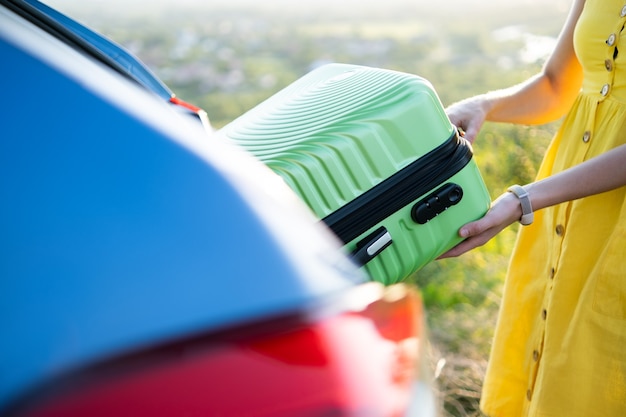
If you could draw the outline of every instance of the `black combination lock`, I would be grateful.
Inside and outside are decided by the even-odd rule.
[[[419,224],[424,224],[431,220],[449,208],[459,203],[463,196],[463,190],[459,185],[452,183],[447,183],[415,204],[412,209],[411,214],[414,221]]]

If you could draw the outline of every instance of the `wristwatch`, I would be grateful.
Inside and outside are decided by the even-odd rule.
[[[531,203],[530,199],[529,194],[524,188],[519,185],[512,185],[507,190],[515,195],[519,199],[521,206],[522,211],[522,215],[519,221],[521,225],[531,225],[534,219],[534,214]]]

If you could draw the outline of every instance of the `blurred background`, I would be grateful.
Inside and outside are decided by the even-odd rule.
[[[51,5],[111,38],[138,56],[181,98],[205,108],[214,127],[222,126],[320,64],[338,62],[388,68],[420,75],[432,83],[445,106],[471,95],[517,83],[537,72],[552,49],[571,2],[563,0],[519,0],[515,2],[495,2],[491,0],[269,0],[162,0],[158,2],[139,0],[45,0]],[[420,287],[427,310],[432,342],[433,374],[438,380],[444,416],[480,416],[478,404],[505,273],[517,226],[512,226],[486,245],[458,259],[433,262],[410,278]],[[492,197],[496,197],[511,184],[532,182],[543,153],[558,124],[539,126],[516,126],[487,124],[474,145],[475,157]]]

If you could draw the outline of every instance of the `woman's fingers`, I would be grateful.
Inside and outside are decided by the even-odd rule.
[[[459,234],[460,236],[465,238],[465,240],[440,256],[439,259],[459,256],[475,248],[483,245],[496,235],[501,229],[497,228],[482,229],[480,221],[467,224],[460,229]]]
[[[494,202],[484,217],[476,221],[468,223],[459,229],[459,236],[465,239],[465,240],[439,257],[438,259],[460,256],[468,251],[485,244],[505,228],[516,221],[521,215],[521,210],[519,206],[519,202],[516,197],[509,193],[505,193],[496,200]]]

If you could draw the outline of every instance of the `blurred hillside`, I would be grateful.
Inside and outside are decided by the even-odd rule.
[[[139,0],[115,0],[83,2],[64,0],[48,1],[116,40],[138,55],[180,96],[205,107],[215,125],[220,126],[320,63],[334,61],[385,67],[419,74],[433,82],[444,104],[486,88],[496,88],[521,79],[537,69],[533,61],[543,58],[542,49],[559,30],[566,10],[562,1],[545,2],[538,8],[533,1],[487,4],[484,0],[471,2],[449,1],[439,2],[396,0],[359,3],[355,0],[330,3],[326,1],[295,2],[288,0],[271,0],[263,2],[248,0],[209,2],[182,0],[153,3]]]
[[[83,2],[75,0],[54,0],[48,2],[115,40],[137,55],[182,98],[206,109],[214,126],[220,127],[320,64],[332,61],[388,68],[417,74],[431,81],[445,105],[474,94],[520,82],[537,71],[552,47],[567,13],[569,2],[563,0],[500,2],[481,0],[392,0],[368,2],[358,1],[231,0],[227,1],[168,0],[156,3],[138,0],[106,0]],[[433,344],[433,357],[446,416],[480,416],[477,407],[503,280],[515,234],[514,226],[483,247],[458,259],[433,262],[410,279],[421,288],[428,312]],[[474,146],[475,157],[491,194],[495,199],[509,184],[531,182],[555,126],[515,126],[487,124]]]

